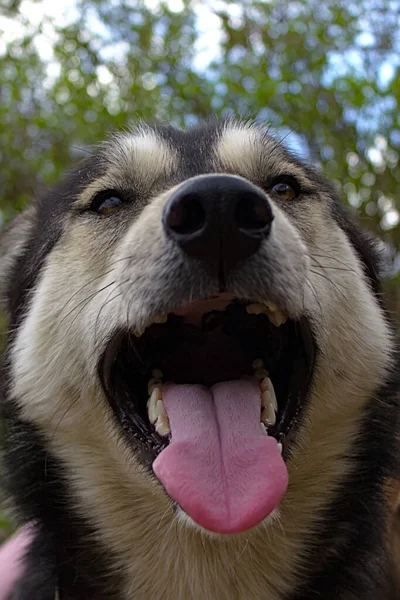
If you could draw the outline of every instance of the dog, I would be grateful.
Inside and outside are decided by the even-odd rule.
[[[398,338],[384,305],[381,287],[382,255],[379,244],[358,226],[341,201],[335,187],[282,146],[278,139],[255,123],[232,121],[207,123],[183,132],[170,126],[140,125],[113,135],[93,151],[61,184],[30,204],[1,234],[1,294],[9,322],[3,361],[2,408],[5,482],[20,522],[35,530],[23,560],[23,571],[9,598],[21,600],[146,599],[184,600],[394,600],[400,598],[390,537],[392,529],[391,490],[398,480]]]

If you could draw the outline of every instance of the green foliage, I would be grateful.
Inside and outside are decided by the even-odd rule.
[[[385,239],[393,256],[393,278],[389,290],[395,304],[399,302],[398,252],[400,244],[399,216],[396,205],[400,192],[399,150],[400,146],[400,93],[399,60],[400,3],[387,0],[341,0],[296,2],[287,0],[199,1],[73,0],[3,0],[0,8],[0,214],[5,222],[41,187],[55,182],[72,162],[83,155],[86,147],[103,139],[109,130],[126,126],[132,120],[142,119],[172,122],[180,127],[190,125],[213,114],[223,118],[235,115],[254,117],[273,129],[304,156],[320,164],[324,172],[336,182],[352,206],[357,209],[366,226]]]
[[[61,19],[62,10],[46,12],[52,6],[44,0],[9,1],[0,10],[0,30],[4,28],[0,50],[0,117],[1,179],[0,206],[6,220],[27,201],[35,189],[56,180],[84,146],[100,141],[109,130],[140,118],[188,125],[210,115],[225,116],[233,114],[256,117],[280,132],[293,131],[291,136],[314,161],[320,162],[326,174],[336,180],[368,225],[398,249],[400,240],[395,201],[400,191],[398,152],[400,144],[399,110],[400,88],[398,49],[400,5],[393,2],[335,0],[327,3],[310,0],[304,3],[277,0],[209,3],[187,2],[183,4],[156,2],[85,0],[65,3],[65,17]],[[203,43],[214,49],[212,60],[199,66],[199,47]]]

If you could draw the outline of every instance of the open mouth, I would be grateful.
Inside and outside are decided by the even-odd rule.
[[[314,365],[315,347],[307,319],[290,320],[271,303],[252,303],[225,294],[178,307],[169,314],[155,316],[151,325],[138,337],[127,331],[118,331],[107,346],[99,367],[99,374],[108,399],[121,425],[129,437],[135,439],[144,455],[150,460],[154,472],[168,493],[194,521],[206,529],[220,533],[237,533],[257,525],[277,507],[287,487],[288,477],[284,459],[293,440],[306,398]]]

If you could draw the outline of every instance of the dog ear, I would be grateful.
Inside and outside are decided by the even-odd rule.
[[[7,302],[8,290],[16,269],[18,261],[27,245],[35,224],[36,208],[35,204],[30,204],[20,213],[5,227],[0,232],[0,308],[5,311],[7,307]]]

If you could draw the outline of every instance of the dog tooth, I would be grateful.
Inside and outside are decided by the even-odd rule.
[[[271,401],[271,402],[276,412],[278,411],[278,405],[276,396],[275,392],[274,387],[271,380],[269,378],[269,387],[268,389],[270,393]]]
[[[278,307],[274,302],[270,301],[265,301],[264,303],[269,310],[268,311],[268,315],[272,323],[277,327],[278,327],[287,321],[287,317]]]
[[[168,314],[164,313],[166,314],[159,314],[155,315],[153,319],[153,323],[163,324],[163,323],[167,322],[168,318]]]
[[[143,328],[138,328],[134,330],[134,334],[136,338],[140,338],[143,334],[145,330],[145,327],[141,327]]]
[[[269,318],[272,323],[277,327],[278,327],[287,321],[287,317],[281,310],[277,309],[276,305],[269,303],[269,307],[266,303],[254,303],[246,306],[246,310],[248,314],[252,314],[256,315],[261,314],[266,314]]]
[[[162,416],[166,418],[167,418],[167,414],[163,403],[162,399],[158,399],[156,405],[156,411],[158,416]]]
[[[264,367],[264,361],[261,359],[255,359],[252,364],[252,368],[256,370]]]
[[[160,436],[165,436],[171,433],[169,421],[166,415],[165,416],[164,414],[159,416],[155,424],[155,428],[157,432]]]
[[[160,381],[160,385],[155,385],[150,395],[150,399],[151,397],[155,398],[156,401],[162,401],[162,396],[161,383]]]
[[[269,388],[262,392],[261,397],[261,405],[264,409],[265,408],[269,405],[267,404],[272,404],[272,398],[270,393]]]
[[[268,378],[268,371],[267,373],[266,369],[256,369],[254,373],[255,377],[260,380],[265,380],[263,379]]]
[[[162,381],[159,379],[154,377],[150,379],[148,383],[148,393],[150,396],[155,388],[160,388],[162,385]]]
[[[267,408],[269,404],[273,407],[274,411],[277,412],[278,410],[278,406],[274,389],[271,380],[267,380],[269,381],[268,386],[265,390],[262,391],[261,398],[261,405],[263,408]]]
[[[278,311],[268,313],[268,316],[271,322],[277,327],[279,327],[286,322],[288,317],[281,311],[277,310]]]
[[[278,448],[281,454],[282,454],[283,448],[282,443],[279,442],[277,445],[278,445]]]
[[[163,376],[163,374],[161,370],[156,368],[152,370],[152,374],[153,378],[160,380],[162,380]]]
[[[261,422],[260,425],[261,425],[261,429],[262,433],[263,433],[268,436],[268,433],[266,428],[264,424],[264,423]]]
[[[147,404],[147,410],[150,423],[153,424],[156,422],[157,418],[157,416],[155,412],[155,404],[154,404],[149,400]]]
[[[253,303],[246,306],[246,311],[248,314],[252,314],[256,315],[261,314],[268,314],[268,310],[264,304],[258,303]]]
[[[274,425],[276,421],[276,416],[275,411],[273,405],[269,402],[264,408],[262,414],[262,421],[267,423],[271,425]]]
[[[161,396],[161,392],[160,388],[156,387],[152,392],[149,399],[147,403],[148,414],[150,422],[153,424],[155,423],[159,415],[162,414],[166,410],[160,412],[160,407],[157,405],[160,403],[162,404]]]
[[[158,381],[158,380],[148,385],[148,390],[149,396],[154,390],[155,389],[160,389],[162,385],[162,381]]]
[[[275,315],[278,321],[278,327],[286,322],[288,318],[282,311],[279,311],[275,313]]]
[[[274,302],[270,301],[265,301],[264,303],[271,312],[275,312],[278,311],[278,307]]]
[[[261,381],[260,386],[262,393],[262,406],[266,406],[269,401],[273,406],[275,411],[278,412],[278,406],[275,391],[272,382],[269,377],[267,377]]]

